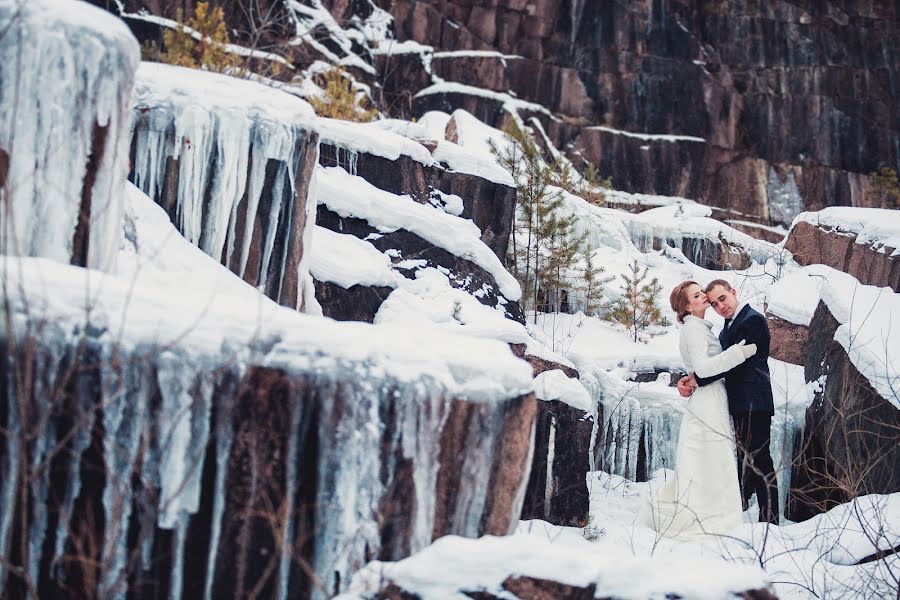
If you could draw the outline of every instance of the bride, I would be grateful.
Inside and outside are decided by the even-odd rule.
[[[701,535],[725,533],[742,523],[742,503],[737,475],[734,435],[728,410],[727,396],[723,380],[719,380],[696,390],[690,398],[681,422],[675,460],[675,476],[650,495],[649,503],[644,506],[642,515],[644,522],[665,537],[688,539]],[[682,326],[679,344],[680,352],[688,372],[694,372],[703,377],[709,377],[732,369],[756,353],[756,346],[742,341],[723,352],[718,340],[711,331],[712,324],[703,318],[710,305],[705,294],[695,281],[685,281],[674,288],[669,301]]]

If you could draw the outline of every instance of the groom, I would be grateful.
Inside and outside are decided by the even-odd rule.
[[[759,521],[778,524],[778,500],[777,483],[770,451],[770,426],[774,410],[773,397],[768,366],[770,335],[765,317],[745,303],[738,303],[737,293],[726,280],[717,279],[711,282],[705,290],[710,304],[720,316],[725,317],[725,326],[719,337],[723,350],[745,339],[747,344],[757,344],[757,354],[728,372],[708,378],[697,377],[693,374],[680,380],[677,388],[683,397],[689,396],[698,385],[703,386],[724,376],[730,411],[734,420],[738,461],[738,476],[745,504],[752,494],[756,492],[760,510]]]

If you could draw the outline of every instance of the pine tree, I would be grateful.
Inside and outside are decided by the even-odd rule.
[[[647,282],[648,267],[644,267],[643,272],[636,258],[629,268],[631,274],[621,274],[622,284],[622,294],[608,315],[609,320],[616,322],[624,326],[631,334],[634,341],[644,341],[648,335],[653,336],[647,331],[651,325],[660,324],[662,320],[662,314],[657,302],[662,288],[656,277]]]
[[[575,234],[575,215],[560,217],[565,202],[560,193],[552,188],[557,177],[555,170],[544,162],[536,145],[530,135],[514,122],[503,130],[515,142],[502,149],[491,141],[491,149],[500,165],[510,172],[516,186],[518,219],[512,233],[511,270],[523,289],[522,304],[525,311],[549,310],[553,305],[558,309],[563,285],[585,238]]]
[[[605,286],[614,279],[612,276],[604,276],[605,268],[601,265],[595,265],[593,258],[593,248],[587,247],[585,254],[585,266],[581,276],[581,290],[584,294],[585,300],[585,306],[584,310],[585,314],[591,314],[605,308]]]
[[[321,75],[324,86],[324,94],[318,97],[314,96],[308,99],[314,110],[319,115],[331,118],[361,122],[368,122],[374,120],[378,115],[377,111],[364,106],[359,94],[353,88],[351,80],[343,70],[338,67],[333,67]]]

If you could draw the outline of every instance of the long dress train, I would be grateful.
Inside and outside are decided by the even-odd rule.
[[[642,520],[664,537],[691,539],[708,534],[724,534],[742,522],[742,505],[736,467],[734,434],[728,409],[727,395],[723,381],[719,380],[695,390],[689,399],[681,423],[675,461],[675,476],[651,495],[642,512]],[[681,355],[689,372],[707,377],[728,371],[746,360],[736,345],[724,352],[711,330],[712,323],[690,315],[685,318],[679,345]]]

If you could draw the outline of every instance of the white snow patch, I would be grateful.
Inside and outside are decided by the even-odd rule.
[[[494,277],[502,294],[509,300],[518,300],[521,294],[518,283],[506,269],[497,257],[480,239],[481,232],[472,222],[416,202],[407,196],[399,196],[376,188],[362,178],[351,176],[342,169],[335,167],[320,169],[319,178],[318,201],[345,218],[351,216],[363,219],[380,231],[386,232],[404,229],[419,236],[432,244],[478,265]]]
[[[391,269],[391,262],[388,256],[378,250],[371,244],[352,235],[337,233],[323,227],[316,226],[311,247],[312,257],[310,272],[316,280],[334,283],[344,288],[349,288],[355,285],[397,287],[404,278]]]
[[[578,379],[570,378],[561,370],[554,369],[540,373],[534,378],[532,386],[538,399],[546,401],[558,400],[575,408],[590,413],[593,402],[591,396]]]

